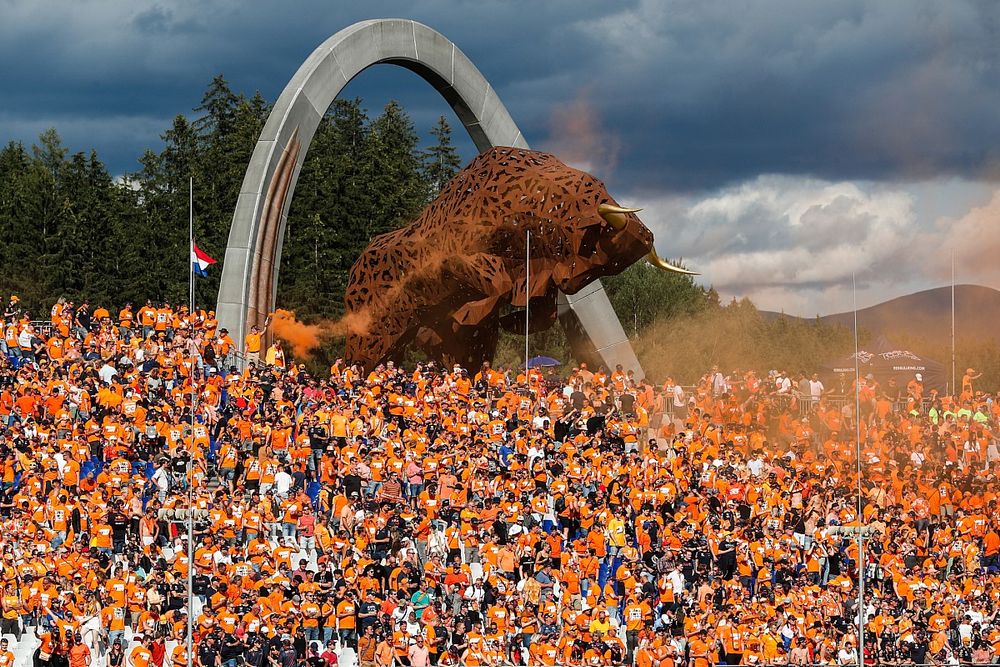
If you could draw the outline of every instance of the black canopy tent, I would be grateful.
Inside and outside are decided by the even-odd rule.
[[[944,365],[937,361],[923,357],[911,351],[894,344],[883,336],[879,336],[858,352],[860,375],[865,376],[872,374],[879,383],[884,385],[891,378],[895,378],[897,385],[904,388],[917,373],[921,374],[925,391],[935,389],[943,393],[947,388],[948,378]],[[823,369],[828,377],[833,378],[844,372],[852,382],[855,370],[855,356],[853,353],[825,365]]]

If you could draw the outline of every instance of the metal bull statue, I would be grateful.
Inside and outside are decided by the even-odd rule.
[[[494,355],[500,328],[523,333],[526,298],[530,294],[529,330],[540,332],[556,321],[558,291],[572,295],[602,276],[615,275],[642,258],[665,270],[692,273],[663,261],[654,250],[652,234],[635,214],[639,209],[619,207],[599,179],[568,166],[549,153],[499,146],[483,153],[456,175],[412,224],[375,238],[353,266],[345,298],[348,328],[346,358],[370,368],[383,361],[401,357],[408,346],[415,345],[442,363],[475,367]],[[527,232],[530,236],[530,251],[526,269]]]

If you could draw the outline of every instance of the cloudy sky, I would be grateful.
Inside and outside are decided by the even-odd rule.
[[[849,309],[852,273],[857,275],[859,306],[948,282],[952,250],[958,258],[958,281],[1000,286],[1000,157],[1000,5],[992,0],[841,0],[837,2],[794,0],[508,0],[434,0],[383,2],[200,0],[0,0],[0,139],[30,142],[46,127],[56,127],[72,150],[96,149],[116,174],[134,169],[142,148],[159,146],[159,136],[176,113],[190,113],[213,75],[223,73],[236,90],[274,98],[313,48],[331,34],[354,21],[375,17],[410,17],[436,28],[458,44],[492,83],[533,147],[549,149],[603,178],[618,201],[642,207],[662,255],[683,259],[726,296],[751,296],[761,307],[806,315]],[[346,91],[376,110],[391,98],[401,100],[423,131],[442,113],[454,119],[444,102],[413,74],[386,65],[363,73]],[[471,144],[462,137],[463,157],[471,158]]]

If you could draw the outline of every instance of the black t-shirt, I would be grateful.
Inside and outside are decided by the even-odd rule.
[[[234,634],[228,633],[223,637],[221,651],[222,659],[227,660],[236,658],[244,653],[245,646],[241,640]]]
[[[310,427],[308,432],[310,440],[311,449],[325,449],[328,439],[328,431],[323,425],[315,425]]]
[[[737,507],[737,511],[739,514],[741,523],[746,523],[750,518],[752,513],[752,509],[750,505],[746,503],[740,503]]]
[[[598,430],[604,429],[605,425],[605,416],[602,414],[594,414],[596,415],[589,417],[586,423],[588,437],[596,434]]]
[[[168,594],[167,598],[168,602],[168,607],[172,609],[179,609],[185,605],[187,598],[186,583],[177,582],[169,586]]]
[[[123,513],[116,511],[109,518],[109,524],[113,531],[113,535],[115,539],[124,539],[128,530],[130,522],[128,517]]]
[[[172,471],[176,474],[182,474],[186,473],[188,465],[188,458],[183,454],[172,459],[171,464]]]
[[[214,667],[216,664],[216,660],[219,653],[218,649],[216,646],[205,643],[198,648],[198,656],[202,666],[205,667]]]
[[[350,497],[352,493],[357,493],[360,497],[361,485],[361,477],[355,474],[347,474],[342,478],[346,497]]]
[[[377,612],[380,606],[373,602],[363,601],[358,606],[358,610],[359,614],[369,614],[373,612]],[[366,617],[368,618],[362,617],[358,619],[362,627],[368,627],[374,625],[378,620],[377,614],[376,616]]]
[[[582,391],[576,390],[571,394],[570,399],[572,406],[574,410],[580,410],[583,406],[586,399],[586,395]]]
[[[328,569],[324,570],[318,571],[314,574],[313,582],[322,585],[327,584],[333,584],[334,579],[333,572]],[[322,587],[326,588],[328,587],[324,586]]]
[[[266,638],[259,635],[251,638],[247,645],[247,650],[244,656],[245,664],[251,667],[259,667],[264,664],[270,647]]]
[[[466,637],[464,633],[459,633],[452,630],[449,637],[449,645],[456,648],[460,651],[465,649],[467,645]]]

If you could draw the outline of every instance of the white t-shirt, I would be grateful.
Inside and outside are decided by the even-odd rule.
[[[286,471],[282,470],[275,474],[274,483],[274,490],[277,495],[286,495],[290,489],[293,479]]]
[[[849,649],[845,647],[839,650],[837,655],[838,657],[838,663],[842,665],[857,664],[858,660],[857,652],[853,647]]]
[[[822,382],[818,380],[810,380],[809,384],[810,386],[810,394],[813,399],[819,399],[821,396],[825,388]]]
[[[673,398],[673,405],[676,407],[684,407],[686,403],[686,398],[683,390],[680,385],[674,385],[671,391]]]
[[[112,380],[117,373],[117,370],[112,366],[108,364],[104,364],[99,371],[99,376],[104,384],[111,384]]]

